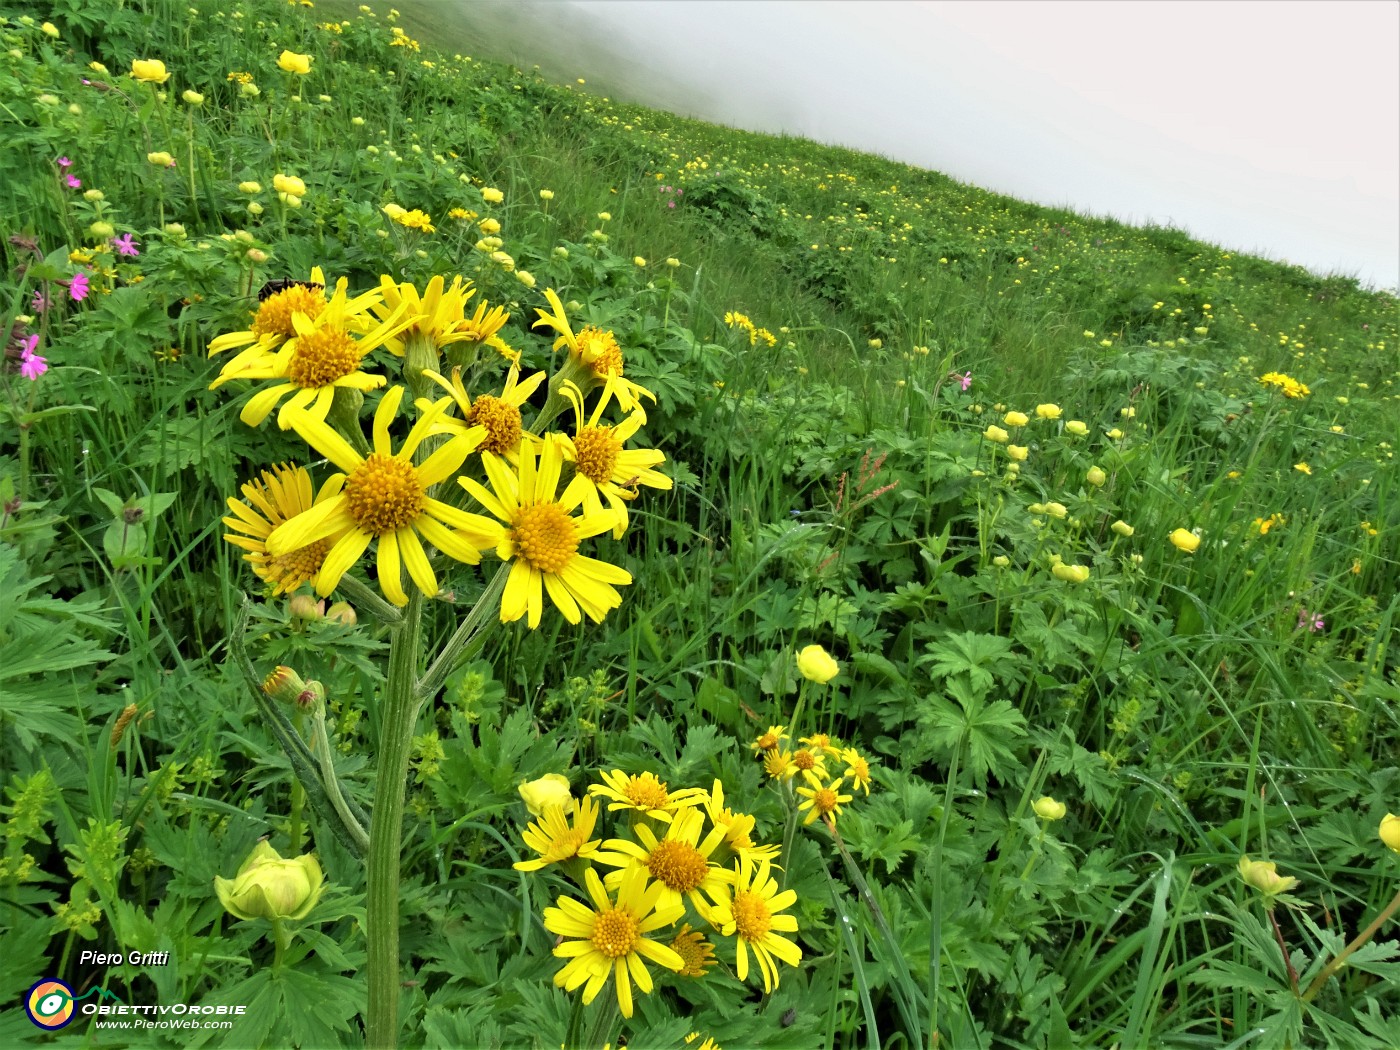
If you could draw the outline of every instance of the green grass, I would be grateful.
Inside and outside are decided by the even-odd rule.
[[[1376,835],[1383,816],[1400,810],[1397,709],[1400,506],[1395,464],[1400,319],[1392,296],[1188,239],[1019,202],[875,156],[699,123],[605,98],[603,87],[493,64],[430,5],[406,5],[400,26],[423,47],[394,46],[387,10],[249,0],[238,6],[111,2],[22,7],[1,24],[0,104],[14,123],[0,166],[1,331],[14,332],[0,384],[0,779],[5,807],[0,923],[7,1003],[47,976],[133,1004],[246,1004],[232,1031],[120,1033],[80,1015],[60,1039],[95,1046],[363,1045],[366,871],[283,749],[288,731],[317,747],[315,710],[274,709],[245,683],[283,664],[324,685],[329,763],[350,809],[375,806],[391,626],[380,617],[373,552],[334,596],[356,607],[357,624],[294,616],[223,537],[228,498],[277,462],[309,463],[319,485],[333,469],[293,431],[238,419],[258,379],[211,385],[234,354],[207,354],[214,337],[247,328],[263,282],[321,268],[351,292],[460,274],[511,316],[500,333],[530,374],[563,361],[534,319],[555,289],[573,326],[613,332],[629,378],[657,395],[629,448],[662,450],[671,489],[640,487],[625,536],[586,539],[579,551],[627,569],[634,580],[602,622],[571,626],[547,599],[539,628],[495,621],[413,728],[401,890],[401,1044],[426,1047],[681,1046],[693,1030],[731,1047],[1011,1047],[1394,1046],[1400,1039],[1393,921],[1381,925],[1335,974],[1325,969],[1396,897],[1400,860]],[[543,909],[582,891],[582,863],[527,873],[521,782],[562,772],[578,797],[613,769],[711,791],[776,849],[802,956],[766,995],[754,960],[739,980],[734,935],[712,930],[693,902],[685,920],[712,940],[719,963],[700,980],[664,974],[623,1020],[611,982],[590,1006],[559,988]],[[264,834],[284,857],[315,852],[328,885],[304,919],[237,919],[215,895]],[[868,796],[836,753],[817,779],[848,795],[832,830],[797,808],[810,781],[770,779],[751,745],[771,726],[839,738],[871,766]],[[492,575],[437,555],[418,670],[444,646]],[[1269,860],[1300,883],[1275,900],[1241,879],[1240,858]],[[171,951],[169,967],[142,969],[81,963],[81,951]],[[821,644],[842,669],[827,685],[801,677],[796,652]],[[492,352],[464,377],[472,397],[499,392],[504,371]],[[141,57],[166,63],[164,93],[124,74]],[[0,1042],[41,1038],[20,1010],[5,1011]],[[376,350],[363,368],[412,385],[398,358]],[[429,214],[431,234],[392,222],[388,203]],[[633,837],[628,820],[604,810],[594,839]],[[297,209],[272,192],[279,172],[307,184]],[[18,368],[31,335],[49,370],[31,381]],[[282,49],[314,56],[306,78],[276,68]],[[1260,380],[1272,372],[1307,384],[1302,398]],[[1063,820],[1035,816],[1043,795],[1067,805]],[[110,238],[130,232],[141,254],[117,255]],[[1168,540],[1177,528],[1200,535],[1190,554]],[[67,283],[82,270],[94,288],[79,302]],[[544,403],[543,390],[521,408],[528,428]]]

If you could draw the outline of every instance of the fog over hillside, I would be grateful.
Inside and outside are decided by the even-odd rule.
[[[1019,198],[1128,221],[1174,224],[1203,239],[1389,288],[1400,286],[1400,16],[1400,4],[1367,2],[1220,3],[943,2],[760,2],[756,0],[404,0],[404,9],[471,27],[481,57],[504,58],[562,81],[586,79],[585,89],[744,129],[786,133],[875,152]]]

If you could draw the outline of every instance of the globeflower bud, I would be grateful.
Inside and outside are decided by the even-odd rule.
[[[145,82],[164,84],[171,76],[166,70],[163,62],[159,60],[145,60],[139,59],[132,62],[131,74],[135,79]]]
[[[1106,474],[1099,466],[1092,466],[1086,473],[1086,481],[1093,486],[1101,486],[1106,483],[1107,478]]]
[[[261,94],[260,89],[255,83],[249,82],[240,84],[240,94],[249,98],[256,98]]]
[[[1007,568],[1010,564],[1010,560],[1008,556],[1002,555],[997,555],[992,560],[993,565],[1000,568]]]
[[[1168,536],[1172,545],[1185,552],[1192,553],[1199,547],[1201,540],[1199,536],[1184,528],[1177,528]]]
[[[1387,813],[1380,823],[1379,830],[1379,836],[1382,842],[1391,850],[1400,853],[1400,816]]]
[[[148,162],[161,167],[172,167],[175,163],[174,159],[170,153],[166,151],[155,151],[147,153],[147,158]]]
[[[818,684],[826,684],[840,672],[839,664],[819,644],[805,646],[797,655],[797,667],[803,677]]]
[[[1261,891],[1265,896],[1267,904],[1271,905],[1273,898],[1294,888],[1299,884],[1299,880],[1293,877],[1281,876],[1277,874],[1275,862],[1252,861],[1245,855],[1239,860],[1238,869],[1244,881],[1249,885]]]
[[[1083,421],[1077,420],[1070,420],[1064,424],[1065,431],[1076,436],[1085,436],[1088,432],[1088,427]]]
[[[252,195],[260,193],[263,189],[259,182],[253,180],[249,180],[238,183],[238,190],[242,193]]]
[[[1021,462],[1027,459],[1029,450],[1027,446],[1021,446],[1012,444],[1008,444],[1007,449],[1007,454],[1010,459],[1017,462]]]
[[[273,177],[273,187],[277,192],[297,197],[303,196],[306,192],[306,185],[301,178],[278,173]]]
[[[1134,528],[1123,520],[1119,519],[1114,522],[1111,526],[1112,531],[1118,535],[1127,538],[1131,537],[1134,533]]]
[[[264,839],[255,847],[232,880],[215,877],[215,891],[221,903],[228,912],[239,919],[300,920],[308,915],[324,891],[324,876],[318,863],[310,853],[294,859],[284,859]]]
[[[1006,443],[1009,439],[1009,435],[1007,431],[1000,427],[995,425],[989,425],[982,435],[988,440],[999,443]]]
[[[105,241],[115,235],[115,228],[110,222],[99,220],[92,223],[88,228],[88,232],[96,239]]]
[[[326,619],[336,622],[345,626],[355,626],[357,622],[357,615],[353,607],[347,601],[338,601],[330,606],[326,611],[325,615]]]
[[[323,601],[318,602],[313,596],[305,594],[293,595],[288,601],[287,606],[289,616],[294,620],[301,621],[312,621],[323,617],[325,606]]]
[[[1082,584],[1089,578],[1090,572],[1088,566],[1072,565],[1062,563],[1052,566],[1052,573],[1059,579],[1076,584]]]
[[[267,252],[261,249],[254,248],[248,250],[245,254],[245,258],[250,262],[256,265],[260,265],[268,260],[269,257]],[[256,202],[252,202],[249,206],[250,211]]]
[[[1043,796],[1032,803],[1032,809],[1038,818],[1048,821],[1056,821],[1065,817],[1067,813],[1066,805],[1049,796]]]
[[[530,814],[537,817],[550,805],[564,805],[570,802],[572,798],[570,783],[565,775],[550,773],[531,781],[524,781],[519,785],[518,790]]]
[[[295,53],[285,49],[280,54],[277,65],[284,71],[301,75],[309,74],[313,56]]]
[[[1027,425],[1029,421],[1029,417],[1024,413],[1017,411],[1007,411],[1004,416],[1004,423],[1009,426],[1015,427],[1019,427]]]
[[[192,106],[201,106],[205,100],[203,95],[191,89],[186,89],[182,94],[183,101]]]
[[[1060,418],[1062,413],[1061,407],[1053,403],[1037,404],[1035,411],[1037,417],[1041,419],[1050,420],[1054,420]]]
[[[504,199],[504,193],[497,188],[483,188],[480,192],[483,200],[492,203],[501,203]]]

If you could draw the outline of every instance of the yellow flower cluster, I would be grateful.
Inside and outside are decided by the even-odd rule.
[[[673,791],[653,773],[630,774],[617,769],[602,772],[583,797],[574,797],[566,777],[555,773],[521,785],[520,792],[535,820],[521,836],[535,857],[515,864],[517,870],[534,871],[559,863],[587,890],[587,902],[563,895],[542,914],[545,928],[560,938],[552,953],[568,962],[553,976],[555,985],[571,992],[583,985],[583,1005],[589,1005],[611,978],[623,1016],[633,1016],[633,983],[644,994],[655,988],[647,961],[685,978],[703,978],[715,962],[715,946],[699,928],[707,926],[713,935],[735,938],[736,971],[741,981],[748,979],[750,951],[768,993],[779,984],[777,963],[800,964],[801,948],[785,935],[797,932],[797,919],[786,912],[798,899],[794,890],[781,891],[772,873],[778,847],[754,843],[755,817],[726,807],[722,782],[715,780],[711,789],[687,788]],[[628,837],[594,838],[602,802],[626,821]],[[613,869],[601,878],[594,866]],[[647,935],[673,931],[669,939]]]
[[[1287,398],[1300,399],[1309,396],[1311,392],[1307,386],[1299,381],[1285,374],[1276,372],[1270,372],[1258,378],[1261,384],[1278,388]]]
[[[351,298],[345,277],[329,293],[319,266],[306,281],[282,280],[266,285],[247,330],[224,333],[210,342],[210,355],[236,350],[210,388],[238,380],[257,384],[239,417],[256,428],[275,410],[279,428],[293,431],[338,470],[317,492],[307,469],[288,463],[243,486],[244,500],[229,499],[228,541],[242,548],[255,573],[278,595],[308,584],[326,598],[373,544],[382,593],[396,606],[408,604],[404,573],[423,596],[434,597],[440,588],[430,551],[476,566],[488,550],[509,566],[501,601],[502,622],[527,618],[531,630],[541,623],[545,596],[575,625],[586,615],[597,623],[622,602],[616,587],[633,582],[628,571],[582,554],[583,542],[608,531],[620,539],[628,526],[627,504],[639,496],[639,486],[669,490],[672,481],[657,469],[666,457],[657,449],[625,447],[646,420],[637,397],[654,395],[622,376],[622,353],[609,333],[604,347],[591,328],[576,336],[564,320],[560,340],[572,351],[549,385],[550,398],[528,430],[521,411],[546,378],[543,372],[521,379],[518,355],[498,334],[509,316],[502,307],[467,306],[477,291],[461,278],[433,277],[423,290],[383,275],[379,287]],[[378,347],[399,359],[415,394],[441,388],[437,400],[410,396],[380,372],[362,367]],[[510,367],[496,390],[468,391],[462,376],[477,374],[480,351]],[[397,449],[389,430],[407,400],[418,418]],[[372,443],[362,433],[358,414],[365,395],[385,389],[373,414]],[[544,431],[547,424],[573,406],[573,430]],[[434,486],[450,480],[459,494],[456,504],[434,495]],[[395,221],[430,226],[427,215],[401,210]],[[484,513],[461,509],[462,489]],[[603,418],[614,403],[623,406],[621,421]],[[600,396],[590,412],[583,403],[592,393]],[[563,317],[556,295],[545,293]]]
[[[852,796],[840,793],[848,783],[852,790],[862,790],[867,797],[870,791],[871,769],[869,760],[855,748],[843,746],[840,740],[825,733],[818,733],[798,739],[799,747],[793,749],[783,746],[791,737],[784,725],[771,725],[749,745],[762,762],[766,774],[777,784],[786,784],[800,778],[807,786],[796,788],[796,794],[805,800],[797,806],[799,812],[805,812],[804,824],[812,824],[819,818],[830,827],[834,827],[845,803],[852,801]],[[834,767],[840,765],[840,775],[836,777]]]
[[[426,233],[435,233],[435,228],[432,224],[430,215],[419,209],[406,209],[392,202],[381,209],[391,219],[401,225],[411,229],[416,229]]]
[[[730,329],[737,328],[744,330],[747,334],[749,343],[753,347],[761,338],[769,348],[776,345],[776,336],[766,328],[756,327],[748,316],[738,312],[730,311],[724,315],[724,322]]]

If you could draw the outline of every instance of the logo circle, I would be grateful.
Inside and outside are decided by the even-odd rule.
[[[35,1025],[46,1030],[56,1030],[64,1027],[72,1021],[75,1012],[73,991],[65,982],[55,979],[44,979],[32,986],[24,1000],[26,1015]]]

